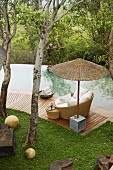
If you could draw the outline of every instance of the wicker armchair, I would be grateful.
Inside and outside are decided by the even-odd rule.
[[[77,114],[77,105],[70,106],[64,107],[59,107],[55,105],[55,107],[58,111],[59,109],[59,117],[63,118],[64,119],[68,119],[72,116]],[[79,115],[86,117],[90,114],[89,113],[91,105],[94,95],[95,94],[92,94],[92,98],[85,102],[79,104]]]

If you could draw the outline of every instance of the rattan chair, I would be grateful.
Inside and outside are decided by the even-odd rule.
[[[68,119],[72,116],[76,115],[77,113],[77,105],[70,106],[66,107],[59,107],[55,105],[55,107],[58,111],[59,109],[59,117],[63,118],[64,119]],[[86,117],[90,114],[89,113],[91,105],[94,95],[93,93],[91,98],[92,99],[90,99],[87,101],[79,104],[79,115]]]

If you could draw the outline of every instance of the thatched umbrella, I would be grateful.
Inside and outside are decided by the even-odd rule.
[[[80,81],[86,81],[99,79],[103,77],[104,77],[109,74],[109,71],[103,67],[99,65],[89,61],[79,58],[76,59],[71,61],[70,61],[54,65],[55,66],[52,66],[51,70],[56,76],[66,79],[70,80],[74,80],[78,81],[78,86],[77,103],[78,108],[77,119],[79,116],[79,97],[80,85]]]
[[[0,48],[0,71],[6,58],[6,51],[1,45]]]

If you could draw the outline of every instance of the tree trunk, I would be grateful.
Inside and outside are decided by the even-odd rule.
[[[44,28],[44,25],[42,29],[41,28],[40,40],[38,45],[36,59],[34,68],[33,79],[33,89],[32,93],[31,108],[31,113],[30,124],[27,137],[26,136],[26,140],[24,146],[29,145],[35,145],[35,141],[37,132],[38,112],[38,105],[39,91],[41,75],[41,68],[43,57],[44,50],[47,40],[49,32],[47,31],[46,26],[46,24]]]
[[[41,67],[44,53],[44,49],[48,40],[48,38],[50,30],[54,24],[56,22],[59,20],[71,10],[74,6],[73,4],[67,11],[66,11],[57,18],[56,17],[58,12],[59,9],[64,5],[65,1],[66,0],[61,0],[61,2],[57,1],[58,2],[52,1],[47,1],[46,5],[44,7],[43,11],[45,11],[45,19],[40,30],[40,39],[38,45],[36,58],[35,63],[33,78],[33,90],[32,94],[31,109],[31,113],[30,124],[27,137],[26,138],[26,142],[25,140],[24,146],[29,145],[34,145],[35,143],[37,131],[38,112],[38,105],[39,89],[40,85],[41,71]],[[82,0],[76,3],[74,4],[78,4],[84,1]],[[49,17],[49,15],[50,11],[52,11],[51,17]],[[50,7],[51,7],[52,10],[50,10]],[[56,20],[54,19],[56,18]],[[52,8],[53,6],[53,9]]]
[[[6,51],[1,45],[0,48],[0,71],[6,59]]]
[[[4,0],[2,4],[1,5],[1,18],[0,33],[0,37],[2,41],[2,46],[6,51],[6,61],[5,61],[3,66],[4,70],[4,78],[1,89],[0,100],[0,116],[5,117],[7,116],[6,108],[7,94],[8,87],[10,80],[11,75],[10,66],[10,60],[11,44],[11,39],[15,36],[16,32],[16,7],[17,3],[16,0],[14,0],[10,2],[8,0]],[[12,18],[13,16],[13,21],[11,24],[10,22],[12,19],[11,20],[10,9],[13,13]],[[2,20],[3,22],[5,24],[2,24]],[[11,32],[12,30],[12,34]]]
[[[6,63],[4,65],[4,78],[1,89],[0,102],[0,116],[2,117],[6,117],[8,115],[6,111],[6,107],[7,93],[8,87],[10,80],[11,75],[10,66],[10,57],[11,45],[9,42],[7,50],[7,56]]]
[[[112,30],[109,37],[109,51],[108,55],[109,65],[109,70],[112,78],[113,80],[113,30]]]

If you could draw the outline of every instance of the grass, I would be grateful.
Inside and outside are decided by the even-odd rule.
[[[11,115],[15,115],[19,118],[20,122],[20,124],[18,128],[14,130],[16,138],[16,154],[13,156],[4,157],[0,157],[0,167],[2,167],[2,170],[23,170],[21,169],[28,170],[49,170],[50,163],[51,163],[57,160],[61,160],[67,158],[71,158],[74,162],[74,166],[76,170],[93,170],[94,168],[95,162],[97,157],[101,155],[108,155],[113,154],[112,150],[113,150],[112,136],[113,132],[113,123],[109,122],[106,123],[100,127],[94,130],[87,134],[82,136],[78,133],[71,131],[70,131],[51,122],[49,122],[40,118],[38,120],[38,132],[36,142],[36,146],[35,144],[34,148],[36,152],[36,156],[34,159],[30,160],[26,159],[24,155],[25,151],[28,147],[22,147],[23,143],[24,145],[26,135],[28,130],[29,122],[30,115],[24,112],[19,111],[10,109],[8,109],[8,113]],[[3,118],[0,118],[0,123],[4,122]]]

